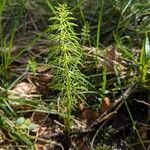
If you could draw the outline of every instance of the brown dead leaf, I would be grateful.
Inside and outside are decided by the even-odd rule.
[[[8,92],[8,98],[31,98],[35,96],[31,94],[36,92],[36,86],[32,85],[34,84],[23,82],[22,82],[15,86],[11,91],[10,89]],[[36,95],[35,95],[36,97],[38,96]]]
[[[52,144],[37,144],[36,147],[37,150],[50,150],[54,149]]]
[[[36,92],[36,87],[32,84],[24,82],[19,83],[13,90],[13,91],[20,93],[27,94],[31,94],[35,92]]]
[[[86,140],[82,139],[80,139],[76,142],[76,146],[78,150],[91,150],[91,148],[89,144]]]
[[[40,93],[42,96],[47,97],[49,95],[50,89],[49,84],[51,81],[52,77],[52,73],[50,69],[48,68],[38,68],[37,71],[38,72],[34,75],[30,74],[32,75],[28,75],[28,80],[32,81],[36,86],[38,93]]]
[[[81,119],[85,122],[87,126],[94,122],[97,118],[98,114],[98,113],[94,111],[89,108],[85,107],[84,104],[80,104],[81,115]]]
[[[38,136],[40,136],[44,135],[45,131],[46,133],[47,127],[42,126],[42,128],[41,126],[38,130]]]
[[[148,140],[147,134],[148,128],[147,126],[143,124],[138,130],[139,133],[143,141],[144,140]]]
[[[112,46],[108,47],[108,50],[106,54],[105,55],[104,62],[106,65],[107,72],[112,73],[116,72],[114,71],[114,67],[115,63],[120,64],[121,64],[121,52],[120,54],[114,45],[110,45]]]
[[[104,99],[102,105],[100,109],[100,114],[101,114],[107,110],[111,105],[110,99],[108,97],[104,97]]]

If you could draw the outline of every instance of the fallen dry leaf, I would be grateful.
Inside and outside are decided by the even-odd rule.
[[[111,105],[110,99],[108,97],[104,97],[103,102],[100,109],[100,114],[101,114],[107,110]]]
[[[36,87],[32,84],[24,82],[22,82],[18,84],[13,90],[14,91],[20,93],[26,94],[30,94],[36,92]]]
[[[98,114],[98,113],[85,106],[82,102],[80,105],[81,115],[82,122],[83,120],[85,122],[87,126],[94,122],[97,118]]]
[[[89,141],[87,141],[83,139],[78,139],[80,140],[76,141],[76,146],[78,150],[91,150],[91,148],[88,142]]]
[[[15,87],[11,90],[8,91],[8,98],[12,99],[21,98],[29,98],[30,99],[34,97],[39,97],[39,95],[38,95],[31,94],[36,92],[36,86],[32,85],[34,84],[23,82],[20,83]]]
[[[144,140],[148,140],[147,134],[148,128],[147,126],[143,125],[138,129],[138,131],[143,141]]]

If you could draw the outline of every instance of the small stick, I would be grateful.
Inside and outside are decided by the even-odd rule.
[[[150,104],[146,102],[143,100],[133,99],[139,103],[146,104],[144,105],[150,106]]]

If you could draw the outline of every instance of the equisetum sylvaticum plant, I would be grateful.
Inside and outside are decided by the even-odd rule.
[[[79,44],[79,40],[75,33],[73,28],[76,27],[76,24],[72,22],[75,20],[72,16],[71,18],[72,13],[70,12],[66,4],[60,5],[59,3],[59,7],[55,7],[55,16],[49,19],[53,24],[49,26],[49,39],[50,41],[55,43],[55,46],[54,46],[50,49],[49,62],[54,73],[53,79],[51,85],[53,88],[60,91],[59,98],[60,96],[61,113],[63,117],[65,126],[65,132],[70,133],[71,126],[72,122],[72,112],[76,107],[79,101],[83,99],[85,91],[87,91],[87,84],[86,77],[80,72],[79,68],[82,64],[82,53],[81,48]]]

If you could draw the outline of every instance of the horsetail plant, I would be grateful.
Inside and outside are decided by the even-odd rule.
[[[86,42],[91,48],[90,34],[90,26],[88,22],[85,22],[85,24],[83,26],[81,34],[82,35],[81,38],[83,45],[86,45]]]
[[[49,26],[49,38],[52,42],[53,40],[55,44],[51,50],[50,48],[50,65],[52,66],[54,77],[53,75],[52,87],[55,89],[60,91],[61,105],[62,111],[61,109],[61,114],[63,114],[64,121],[65,127],[65,131],[68,135],[70,132],[71,125],[72,119],[72,112],[76,107],[78,100],[82,100],[84,97],[84,92],[87,91],[87,82],[85,77],[81,72],[79,69],[79,66],[82,65],[82,52],[79,44],[79,40],[76,35],[73,29],[76,25],[76,24],[72,22],[75,20],[72,16],[71,18],[72,13],[68,9],[67,5],[63,4],[59,4],[59,6],[55,8],[55,17],[50,18],[50,21],[54,21],[54,24]]]

